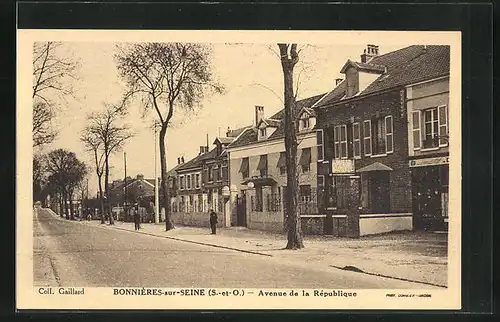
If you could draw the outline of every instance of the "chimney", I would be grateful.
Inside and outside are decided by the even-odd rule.
[[[264,118],[264,106],[255,106],[255,126],[257,126],[258,122]]]
[[[136,178],[138,179],[136,180],[143,180],[144,179],[144,175],[142,174],[138,174]]]
[[[228,127],[226,133],[226,137],[229,137],[231,133],[231,130],[229,126]]]
[[[344,80],[341,78],[336,78],[335,81],[335,86],[337,86]]]
[[[181,162],[180,157],[178,157],[177,160],[178,164],[177,162],[178,166]]]
[[[362,63],[366,63],[374,57],[378,56],[379,52],[379,46],[374,45],[369,43],[361,56],[361,61]]]
[[[182,155],[181,160],[181,164],[185,163],[184,162],[184,157]]]

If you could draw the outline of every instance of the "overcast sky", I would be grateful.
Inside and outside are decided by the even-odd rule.
[[[254,116],[254,105],[261,105],[265,106],[265,115],[270,116],[282,108],[283,78],[276,45],[256,44],[213,44],[213,72],[220,82],[225,85],[227,91],[224,95],[214,96],[202,102],[199,110],[187,118],[176,118],[172,128],[167,131],[167,165],[169,169],[176,165],[178,157],[183,156],[186,161],[197,155],[200,145],[205,145],[207,133],[210,146],[218,134],[224,135],[228,127],[235,128],[252,124]],[[85,116],[89,111],[101,109],[104,102],[117,102],[125,89],[118,75],[113,55],[116,44],[108,42],[65,42],[65,51],[79,62],[78,80],[74,85],[75,99],[69,99],[66,106],[56,119],[60,133],[57,140],[45,149],[65,148],[75,152],[79,158],[91,164],[91,155],[85,152],[79,140],[79,135],[85,124]],[[343,46],[322,44],[305,47],[301,54],[301,65],[296,66],[296,74],[302,69],[299,88],[299,99],[327,92],[333,88],[335,79],[344,76],[338,72],[348,59],[359,61],[359,57],[369,40],[365,43],[353,44]],[[127,118],[137,135],[125,145],[124,150],[127,155],[127,175],[134,177],[138,174],[144,174],[146,178],[154,178],[154,165],[155,143],[149,120],[141,118],[141,107],[137,104],[130,106],[130,114]],[[124,167],[123,152],[119,152],[111,157],[111,180],[124,178]],[[411,45],[402,40],[396,45],[380,45],[380,54]],[[97,180],[95,174],[91,175],[89,183],[91,191],[96,191]],[[161,176],[157,165],[157,176]]]

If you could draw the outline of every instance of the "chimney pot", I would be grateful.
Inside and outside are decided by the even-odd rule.
[[[335,81],[335,86],[337,86],[341,83],[343,79],[341,78],[336,78]]]
[[[178,166],[181,162],[180,157],[178,157],[177,160],[178,164],[177,162]]]
[[[362,63],[366,63],[372,58],[379,55],[379,46],[374,45],[369,43],[361,56],[361,61]]]
[[[256,127],[260,120],[262,120],[264,117],[264,106],[255,106],[255,125]]]
[[[181,163],[184,163],[184,157],[182,155],[181,159]]]

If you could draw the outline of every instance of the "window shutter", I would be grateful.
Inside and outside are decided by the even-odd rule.
[[[366,156],[370,156],[372,153],[372,136],[371,131],[372,133],[371,125],[371,121],[369,120],[365,120],[363,124],[364,128],[363,127],[364,143],[364,152]]]
[[[413,143],[413,150],[417,150],[421,148],[421,116],[420,111],[413,111],[412,114],[412,123]]]
[[[353,145],[353,125],[352,123],[348,123],[346,128],[347,142],[347,156],[348,158],[352,158],[354,156]]]
[[[229,167],[226,166],[222,167],[222,179],[223,181],[227,181],[228,177],[228,168]]]
[[[207,169],[203,169],[203,183],[207,183],[208,181],[208,171]]]
[[[334,133],[333,137],[334,143],[334,158],[336,159],[340,158],[340,136],[339,132],[340,128],[339,126],[335,126],[334,129]]]
[[[393,143],[394,145],[393,138],[393,120],[392,116],[387,116],[385,117],[386,139],[386,153],[392,153],[393,151]]]
[[[439,134],[439,146],[447,146],[448,144],[448,115],[447,106],[439,106],[438,108],[438,112]]]

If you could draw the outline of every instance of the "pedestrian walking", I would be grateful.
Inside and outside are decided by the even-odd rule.
[[[210,213],[210,218],[211,234],[216,234],[216,226],[218,222],[217,214],[211,208]]]
[[[134,211],[134,216],[135,230],[139,230],[140,228],[140,216],[139,212],[137,208],[134,208],[133,213]]]

